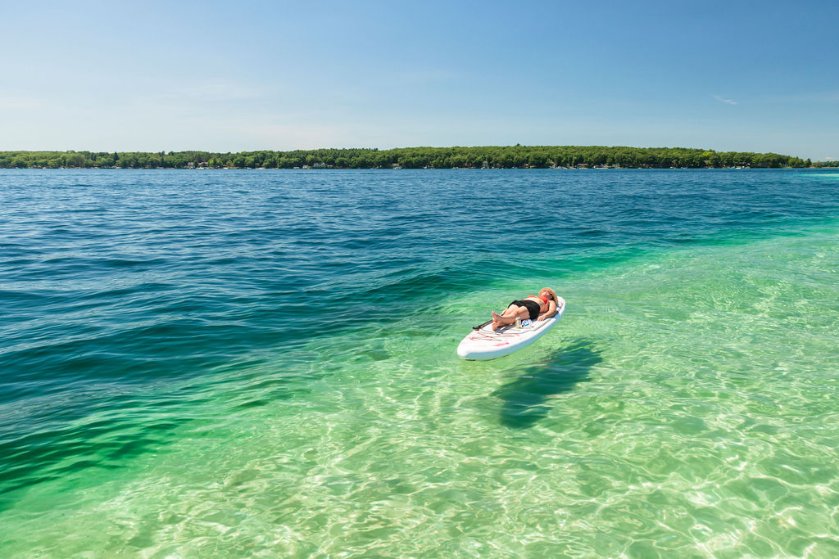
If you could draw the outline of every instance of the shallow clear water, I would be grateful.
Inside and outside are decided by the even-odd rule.
[[[0,556],[344,556],[612,556],[649,557],[836,556],[839,552],[839,350],[839,173],[788,171],[544,171],[386,171],[352,172],[2,171],[0,184]],[[454,347],[472,326],[509,301],[551,285],[569,302],[559,327],[531,347],[501,360],[479,363],[458,361]]]

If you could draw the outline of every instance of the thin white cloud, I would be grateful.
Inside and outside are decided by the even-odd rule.
[[[718,95],[714,95],[713,98],[717,101],[724,104],[732,105],[736,105],[739,104],[735,100],[728,98],[723,97]]]
[[[432,84],[441,82],[450,81],[456,77],[455,73],[445,70],[429,69],[397,72],[396,77],[399,82],[416,85],[417,84]]]
[[[8,95],[0,94],[0,110],[21,110],[36,109],[43,106],[43,102],[38,99],[28,97],[13,95]]]
[[[264,97],[267,93],[264,88],[228,81],[211,81],[189,84],[169,89],[156,93],[142,96],[137,100],[155,103],[160,102],[170,103],[175,102],[197,103],[208,102],[230,102],[252,100]]]
[[[183,97],[216,101],[223,101],[261,98],[265,93],[263,88],[232,82],[209,82],[179,89],[175,94]]]
[[[357,137],[352,128],[346,124],[330,124],[309,122],[305,124],[276,124],[238,121],[226,123],[219,127],[227,130],[227,136],[237,138],[241,145],[247,146],[251,149],[278,149],[282,150],[301,149],[312,149],[328,147],[348,147],[356,145]]]

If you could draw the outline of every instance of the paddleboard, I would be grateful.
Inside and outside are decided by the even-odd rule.
[[[483,325],[480,329],[474,330],[461,341],[457,349],[457,355],[466,360],[489,360],[508,355],[530,345],[552,329],[562,316],[566,307],[565,299],[558,297],[558,312],[552,317],[542,321],[525,321],[520,328],[515,325],[502,327],[495,331],[491,330],[491,324]]]

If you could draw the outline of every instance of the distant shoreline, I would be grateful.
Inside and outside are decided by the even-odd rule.
[[[23,167],[0,167],[0,171],[7,170],[69,170],[138,171],[142,170],[169,171],[299,171],[385,171],[398,170],[443,171],[453,170],[472,171],[495,170],[546,170],[569,171],[600,170],[646,170],[663,171],[682,170],[705,171],[744,170],[800,170],[804,169],[819,170],[839,170],[839,166],[826,167],[819,165],[798,167],[648,167],[630,167],[626,166],[612,167],[551,167],[543,168],[529,167],[487,168],[451,167],[408,168],[396,167],[392,168],[374,167],[367,168],[361,167],[325,167],[321,168],[307,167],[279,168],[255,167],[116,167]]]
[[[646,148],[611,146],[515,146],[449,147],[413,147],[382,150],[375,148],[359,148],[219,153],[202,151],[156,152],[27,151],[0,151],[0,168],[30,168],[53,169],[63,168],[204,169],[485,169],[535,168],[586,169],[629,168],[633,169],[708,168],[781,168],[836,167],[839,163],[834,161],[815,164],[809,159],[774,153],[728,152],[691,148]]]

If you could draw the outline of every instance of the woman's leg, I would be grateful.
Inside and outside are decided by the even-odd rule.
[[[529,311],[525,306],[511,305],[500,315],[494,312],[491,313],[492,317],[492,329],[495,330],[499,327],[515,323],[516,318],[527,319],[530,317]]]

